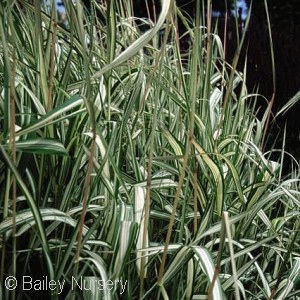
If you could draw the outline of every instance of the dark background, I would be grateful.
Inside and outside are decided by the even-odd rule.
[[[300,90],[300,0],[267,0],[268,5],[274,49],[276,74],[276,90],[273,108],[274,114],[293,96]],[[263,95],[270,101],[273,91],[273,81],[269,35],[264,0],[254,0],[253,4],[247,41],[245,46],[248,46],[247,57],[248,62],[247,73],[247,80],[249,92],[255,91],[258,86],[259,93]],[[296,104],[283,116],[271,120],[266,148],[271,147],[275,142],[275,147],[281,148],[283,132],[286,124],[287,127],[286,144],[286,151],[290,153],[299,161],[300,155],[299,139],[300,129],[300,104]],[[222,33],[224,28],[225,4],[225,0],[212,0],[213,11],[218,12],[219,33]],[[177,5],[193,17],[195,11],[195,5],[196,1],[177,0]],[[137,0],[135,10],[136,16],[147,16],[147,11],[145,0]],[[227,42],[227,61],[231,61],[236,47],[233,36]],[[230,11],[234,1],[227,0],[227,7],[229,11],[228,27],[233,26],[235,21]],[[159,1],[148,0],[148,11],[153,11],[153,6],[159,11]],[[261,98],[261,110],[266,109],[266,105]],[[240,60],[243,66],[246,57],[242,56]],[[285,162],[287,168],[291,166],[287,159]],[[251,0],[245,0],[249,8]],[[239,22],[243,22],[242,17]]]
[[[273,112],[275,113],[292,97],[300,90],[300,4],[298,0],[288,0],[284,1],[274,0],[268,0],[269,11],[274,49],[276,74],[276,91]],[[259,83],[259,92],[264,95],[270,100],[273,88],[271,62],[269,41],[266,20],[266,13],[264,7],[264,1],[256,1],[253,2],[253,12],[250,25],[249,34],[249,46],[248,57],[249,61],[248,72],[248,84],[250,89]],[[300,132],[300,101],[290,109],[287,114],[277,119],[270,129],[270,134],[269,145],[274,142],[277,134],[283,132],[286,123],[287,128],[286,143],[286,151],[294,155],[298,162],[300,158],[299,136]],[[278,138],[277,143],[279,148],[282,144],[282,138]],[[286,167],[291,165],[286,160]]]

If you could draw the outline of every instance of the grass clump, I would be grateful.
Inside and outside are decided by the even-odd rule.
[[[198,15],[194,23],[185,17],[172,1],[164,1],[157,23],[150,24],[151,29],[143,34],[137,29],[130,2],[123,4],[111,1],[106,5],[94,1],[88,13],[78,2],[75,7],[71,1],[65,1],[66,21],[60,25],[55,6],[42,10],[39,1],[7,2],[1,3],[1,41],[0,48],[1,80],[0,101],[1,119],[0,148],[1,152],[0,173],[1,294],[6,299],[21,299],[45,296],[54,299],[274,299],[296,299],[299,267],[299,247],[297,238],[299,226],[298,177],[282,180],[280,163],[271,161],[261,148],[269,111],[259,120],[253,104],[261,98],[247,90],[245,75],[236,69],[246,30],[242,33],[233,65],[225,63],[223,43],[210,26],[210,5],[203,16]],[[20,285],[13,291],[4,286],[7,276],[15,276],[19,283],[30,276],[36,283],[46,277],[56,283],[64,283],[63,288],[25,289]],[[177,25],[177,17],[182,19],[192,45],[182,60]],[[197,2],[197,12],[203,3]]]

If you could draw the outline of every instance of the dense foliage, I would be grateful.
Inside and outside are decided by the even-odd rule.
[[[270,111],[266,110],[259,119],[253,104],[267,99],[248,91],[244,74],[236,69],[248,22],[238,38],[238,49],[231,65],[224,60],[226,47],[210,25],[209,9],[196,17],[195,23],[183,14],[172,1],[164,1],[156,23],[132,17],[130,0],[121,5],[119,1],[93,2],[88,13],[78,2],[75,7],[71,1],[65,1],[66,17],[60,23],[55,7],[40,7],[40,0],[30,1],[5,1],[0,3],[0,127],[0,236],[1,261],[0,265],[1,295],[3,299],[34,299],[43,297],[59,299],[297,299],[300,267],[298,235],[299,229],[299,209],[298,172],[287,178],[281,178],[282,165],[269,159],[269,154],[262,151]],[[184,25],[191,45],[182,53],[177,27],[178,18]],[[152,29],[142,35],[138,27],[143,21]],[[12,286],[9,276],[14,276],[18,283],[15,290]]]

